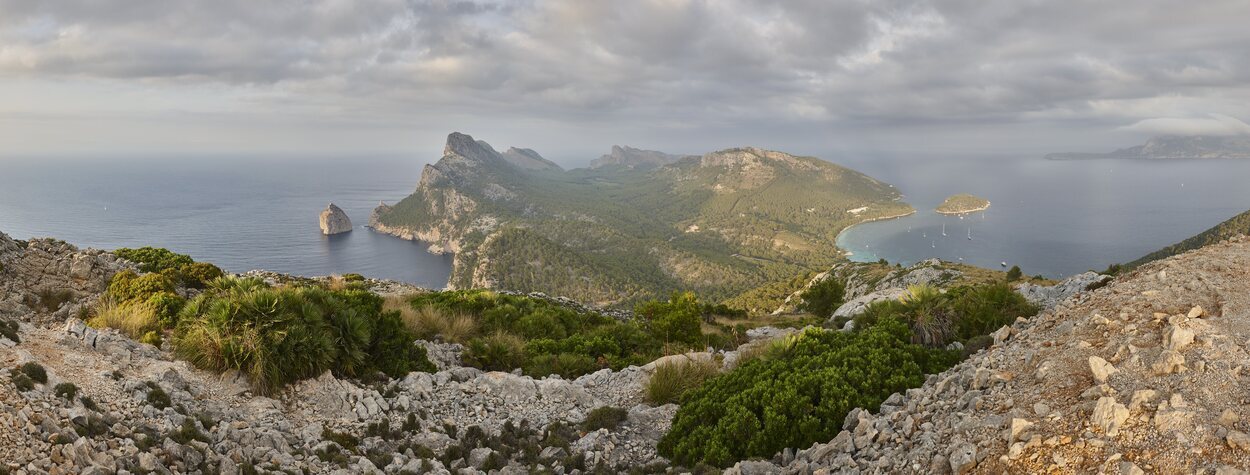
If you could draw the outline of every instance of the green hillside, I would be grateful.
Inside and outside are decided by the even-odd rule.
[[[451,283],[455,288],[490,287],[565,295],[600,304],[619,304],[666,296],[676,290],[692,290],[712,300],[724,300],[755,288],[829,266],[841,256],[834,244],[837,233],[847,226],[871,219],[911,212],[894,188],[857,172],[818,159],[750,148],[726,150],[649,169],[610,167],[564,171],[556,169],[526,169],[506,161],[487,144],[462,134],[451,134],[443,159],[426,168],[416,192],[394,205],[379,207],[371,223],[376,229],[409,234],[457,253]]]
[[[1210,244],[1219,242],[1239,234],[1250,234],[1250,210],[1231,218],[1203,232],[1182,241],[1149,254],[1141,258],[1126,264],[1126,267],[1134,268],[1150,262],[1162,259],[1188,251],[1201,248]]]

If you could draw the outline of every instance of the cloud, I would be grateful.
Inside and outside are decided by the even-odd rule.
[[[1218,114],[1212,114],[1208,118],[1155,118],[1139,121],[1122,129],[1130,131],[1141,132],[1157,135],[1196,135],[1221,136],[1250,135],[1250,125],[1236,118]]]
[[[780,3],[763,0],[370,0],[214,0],[136,0],[128,2],[0,0],[0,83],[22,81],[82,88],[109,84],[137,90],[160,90],[168,110],[200,111],[205,103],[241,124],[264,115],[316,122],[382,122],[437,127],[450,120],[462,129],[489,136],[519,122],[540,123],[553,133],[549,141],[566,140],[569,132],[658,134],[679,128],[707,143],[730,137],[767,137],[778,130],[824,136],[828,130],[913,130],[917,127],[951,127],[971,131],[989,124],[1034,124],[1041,120],[1136,133],[1157,130],[1234,130],[1206,113],[1250,118],[1250,84],[1248,5],[1243,0],[1211,0],[1200,5],[1173,0],[1143,0],[1130,9],[1110,1],[1068,0],[1047,2],[794,0]]]

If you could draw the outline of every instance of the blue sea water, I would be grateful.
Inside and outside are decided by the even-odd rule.
[[[1191,160],[1143,161],[1124,160],[1050,161],[1035,157],[976,156],[934,156],[888,157],[860,156],[834,160],[897,186],[918,213],[908,217],[864,224],[845,231],[838,239],[839,246],[852,252],[853,261],[874,261],[882,258],[905,265],[933,257],[993,268],[1018,264],[1026,274],[1062,277],[1127,262],[1201,232],[1250,208],[1250,160]],[[987,211],[962,218],[938,214],[932,210],[948,196],[965,191],[987,199],[993,204]]]
[[[259,269],[309,276],[356,272],[370,277],[400,280],[431,288],[443,288],[450,274],[451,258],[427,253],[427,245],[376,233],[364,227],[372,209],[381,199],[391,203],[413,192],[423,161],[407,158],[385,157],[341,158],[234,158],[104,159],[59,160],[5,159],[0,168],[0,231],[16,238],[55,237],[83,247],[108,248],[150,246],[166,247],[235,272]],[[319,231],[318,215],[331,201],[346,211],[356,229],[344,235],[324,236]]]

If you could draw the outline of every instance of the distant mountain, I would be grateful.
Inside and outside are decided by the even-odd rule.
[[[673,155],[657,151],[643,150],[625,146],[614,145],[610,153],[604,155],[590,163],[590,168],[594,169],[612,166],[641,169],[648,169],[674,163],[686,156]]]
[[[1045,159],[1056,160],[1074,160],[1108,158],[1123,159],[1183,159],[1206,158],[1250,158],[1250,136],[1161,136],[1152,138],[1146,144],[1118,150],[1108,153],[1054,153],[1046,155]]]
[[[455,253],[451,288],[486,287],[564,295],[605,306],[664,296],[676,290],[693,290],[710,299],[725,299],[765,284],[827,267],[841,257],[834,243],[837,233],[852,224],[913,211],[891,186],[854,171],[818,159],[753,148],[730,149],[647,168],[616,166],[562,171],[555,167],[538,167],[537,153],[498,153],[488,144],[461,133],[449,135],[442,159],[424,169],[416,192],[392,206],[378,206],[369,222],[374,230],[432,243],[432,250]],[[620,147],[621,157],[640,156]],[[516,162],[521,155],[532,159]]]
[[[1240,234],[1250,235],[1250,210],[1231,218],[1199,234],[1167,247],[1126,264],[1126,267],[1133,268],[1158,260],[1217,243]]]

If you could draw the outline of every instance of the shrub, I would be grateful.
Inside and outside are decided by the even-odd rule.
[[[45,368],[41,365],[35,362],[28,362],[20,366],[20,371],[31,379],[31,380],[40,384],[46,384],[48,380]]]
[[[194,262],[190,256],[176,253],[163,248],[148,247],[136,248],[138,249],[122,248],[113,251],[114,255],[139,264],[139,269],[143,272],[159,272],[170,269],[175,269]]]
[[[904,316],[911,329],[912,337],[912,342],[932,347],[943,346],[947,344],[953,333],[953,313],[947,304],[947,300],[938,289],[928,286],[911,286],[900,299]]]
[[[1001,283],[972,287],[958,287],[946,293],[955,317],[955,333],[960,340],[967,340],[981,335],[985,335],[1013,322],[1020,317],[1028,317],[1037,313],[1038,308],[1027,301],[1023,296],[1016,292],[1007,284]]]
[[[19,326],[17,322],[6,320],[0,320],[0,336],[1,336],[15,343],[20,343],[21,340],[18,334]]]
[[[162,327],[173,327],[176,323],[176,317],[186,303],[185,299],[171,292],[160,291],[147,298],[146,302],[155,312]]]
[[[148,344],[158,348],[162,345],[163,341],[161,334],[155,331],[149,331],[142,336],[139,340],[140,343]]]
[[[94,312],[95,316],[88,320],[87,324],[95,328],[114,328],[133,339],[138,339],[150,332],[157,332],[161,330],[160,320],[154,308],[146,302],[134,301],[124,301],[119,303],[106,299],[97,305]]]
[[[583,431],[593,431],[601,429],[615,430],[627,417],[628,411],[624,409],[610,406],[603,406],[595,409],[589,412],[582,424]]]
[[[94,401],[94,400],[89,397],[84,395],[79,398],[80,403],[82,404],[84,408],[95,411],[98,411],[99,409],[98,405]]]
[[[854,407],[875,408],[889,395],[923,383],[925,374],[939,372],[955,362],[958,354],[911,344],[907,325],[896,319],[885,319],[866,331],[849,333],[810,329],[780,344],[769,357],[754,359],[725,374],[714,377],[688,395],[675,417],[672,429],[660,440],[659,452],[673,461],[687,466],[702,462],[723,468],[747,457],[770,457],[784,447],[806,447],[817,441],[828,441],[840,430],[846,414]]]
[[[205,443],[211,443],[212,439],[202,432],[193,419],[189,417],[184,419],[180,427],[169,434],[169,438],[180,444],[188,444],[192,441],[199,441]]]
[[[523,368],[523,373],[536,377],[540,377],[555,374],[569,379],[596,371],[600,368],[599,364],[590,356],[572,353],[560,353],[556,354],[542,353],[528,358]]]
[[[36,295],[38,299],[38,305],[44,312],[54,312],[67,302],[72,301],[76,296],[72,290],[68,289],[63,289],[41,288],[36,291]]]
[[[213,281],[224,276],[224,271],[213,264],[200,262],[195,262],[181,266],[177,269],[176,274],[180,283],[187,287],[198,289],[204,289]]]
[[[109,297],[113,300],[121,302],[136,300],[145,300],[160,292],[174,293],[175,289],[174,282],[164,275],[155,273],[139,275],[129,270],[124,270],[115,274],[111,279],[107,291]]]
[[[658,339],[665,342],[679,342],[693,345],[699,343],[702,337],[700,325],[702,313],[702,309],[694,294],[690,292],[680,292],[674,294],[667,302],[655,301],[644,302],[636,306],[635,313],[647,322],[653,335]]]
[[[23,392],[33,390],[35,386],[35,384],[33,380],[19,369],[12,369],[9,373],[11,380],[19,392]]]
[[[477,321],[470,315],[459,312],[454,312],[430,305],[425,305],[414,310],[409,306],[401,312],[402,319],[407,327],[420,339],[431,340],[439,339],[450,342],[464,343],[471,339],[477,332]]]
[[[271,288],[252,279],[217,279],[205,293],[188,303],[180,315],[175,333],[174,346],[177,355],[202,368],[219,371],[234,369],[249,375],[254,391],[268,395],[286,384],[331,370],[342,376],[366,376],[379,371],[397,378],[413,370],[433,371],[424,349],[412,344],[416,337],[405,327],[399,313],[382,311],[382,298],[363,290],[332,291],[314,287]]]
[[[54,388],[54,394],[59,397],[66,399],[72,402],[78,391],[78,388],[72,383],[64,382],[57,384]]]
[[[157,384],[153,382],[147,382],[146,384],[149,390],[146,396],[146,402],[157,409],[164,409],[169,407],[173,404],[167,393]]]
[[[1021,279],[1023,275],[1022,271],[1018,266],[1014,266],[1009,269],[1006,275],[1006,281],[1011,282]]]
[[[655,370],[645,384],[644,389],[647,401],[655,405],[659,405],[680,402],[682,396],[701,385],[708,379],[719,373],[719,365],[713,361],[705,361],[686,360],[667,363],[656,366]]]
[[[354,451],[359,444],[359,439],[349,433],[334,431],[328,428],[323,428],[322,439],[336,443],[341,447],[350,451]]]
[[[844,303],[845,285],[842,281],[832,276],[828,276],[822,280],[812,285],[800,295],[802,302],[800,309],[821,317],[830,317],[836,309]]]
[[[474,366],[490,371],[509,371],[524,366],[526,358],[525,343],[520,337],[500,331],[493,334],[470,341],[464,353],[464,360]]]

